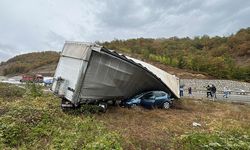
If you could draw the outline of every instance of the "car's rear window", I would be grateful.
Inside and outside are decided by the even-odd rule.
[[[165,92],[157,91],[158,92],[154,92],[154,95],[157,97],[161,97],[167,95]]]

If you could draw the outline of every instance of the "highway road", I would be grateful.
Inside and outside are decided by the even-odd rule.
[[[214,100],[217,101],[224,101],[233,102],[246,103],[250,104],[250,94],[246,95],[242,95],[230,94],[228,97],[228,98],[223,97],[224,94],[218,93],[217,94],[217,99]],[[195,92],[191,93],[194,95],[190,96],[189,96],[187,92],[184,92],[184,96],[185,98],[189,98],[202,99],[213,100],[213,99],[209,97],[210,98],[207,98],[207,94],[204,92]]]

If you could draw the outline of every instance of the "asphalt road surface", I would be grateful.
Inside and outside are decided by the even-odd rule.
[[[231,102],[246,103],[250,104],[250,94],[246,95],[240,95],[232,94],[228,95],[228,98],[223,97],[224,94],[219,93],[215,94],[217,95],[217,99],[214,99],[216,101],[226,101]],[[193,91],[192,96],[189,96],[187,92],[184,92],[184,97],[189,98],[202,99],[213,100],[211,97],[207,98],[207,93],[205,92],[194,92]]]

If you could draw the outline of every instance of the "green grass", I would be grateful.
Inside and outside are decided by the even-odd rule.
[[[208,149],[206,150],[213,149],[233,149],[231,150],[240,149],[250,149],[250,140],[249,131],[242,131],[235,129],[230,129],[232,130],[224,131],[218,131],[211,133],[201,133],[197,132],[191,133],[184,135],[180,138],[180,142],[182,143],[181,149]]]
[[[128,109],[116,107],[112,107],[105,113],[97,113],[95,106],[84,106],[80,109],[63,112],[60,107],[60,99],[50,94],[43,94],[35,95],[40,92],[39,88],[30,92],[35,86],[26,86],[27,89],[23,89],[7,84],[0,84],[0,149],[250,149],[250,105],[241,105],[222,102],[198,101],[187,99],[176,101],[173,108],[167,111],[159,109],[151,110],[144,109],[139,107],[134,109]],[[197,122],[201,124],[201,127],[193,127],[192,122]],[[16,94],[13,94],[12,91],[22,91]]]
[[[8,101],[9,97],[2,95],[0,97],[0,102],[1,106],[0,111],[0,149],[10,149],[14,148],[23,149],[121,149],[120,136],[115,132],[107,130],[103,124],[95,119],[94,115],[82,115],[78,113],[65,113],[61,111],[59,99],[49,94],[44,94],[39,97],[34,97],[31,95],[27,95],[24,93],[22,97],[15,97],[15,100]],[[9,85],[4,85],[7,89]]]
[[[4,99],[8,99],[8,100],[16,98],[21,97],[24,95],[25,91],[25,89],[19,88],[18,88],[15,86],[10,84],[6,84],[0,83],[0,97]]]

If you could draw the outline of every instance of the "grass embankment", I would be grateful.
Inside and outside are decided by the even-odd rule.
[[[0,99],[0,149],[9,149],[13,148],[26,149],[94,149],[119,149],[120,147],[119,135],[106,129],[104,125],[98,121],[94,117],[83,115],[78,115],[73,113],[65,113],[61,111],[59,99],[51,95],[47,94],[39,95],[39,91],[34,91],[34,86],[30,86],[28,90],[23,90],[10,85],[1,85],[0,86],[1,91],[7,91],[14,89],[19,89],[19,96],[12,95],[6,96],[5,92],[1,92]],[[6,88],[9,90],[4,90]]]
[[[123,149],[194,149],[250,149],[250,106],[219,102],[201,101],[197,101],[185,99],[176,102],[174,108],[167,111],[161,110],[147,110],[139,107],[134,109],[127,109],[116,107],[112,107],[104,114],[100,113],[90,114],[85,107],[79,111],[62,112],[60,108],[60,100],[52,95],[48,94],[37,95],[31,90],[25,90],[10,85],[0,84],[0,149],[10,149],[14,148],[27,149]],[[193,127],[192,122],[200,123],[202,127]],[[91,107],[90,111],[94,111],[94,107]]]

